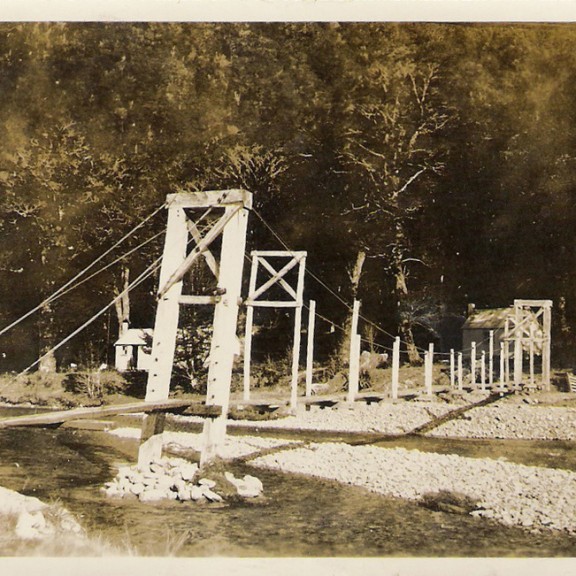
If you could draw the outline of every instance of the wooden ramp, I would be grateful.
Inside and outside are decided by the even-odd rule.
[[[58,426],[66,422],[83,419],[93,419],[121,414],[136,413],[165,412],[184,412],[211,417],[216,417],[221,414],[221,406],[207,406],[200,402],[180,399],[167,399],[169,400],[148,402],[141,401],[111,406],[90,407],[28,415],[0,419],[0,429],[15,427],[48,426]]]

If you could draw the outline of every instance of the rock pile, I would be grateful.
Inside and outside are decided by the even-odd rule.
[[[216,489],[217,481],[209,478],[200,477],[198,465],[180,458],[170,458],[153,462],[141,469],[137,465],[121,467],[116,477],[110,482],[106,483],[102,489],[107,496],[119,498],[137,498],[142,502],[155,502],[163,500],[169,500],[206,502],[221,502],[225,499]],[[229,492],[229,488],[235,488],[237,496],[251,498],[259,496],[263,490],[262,482],[257,478],[247,475],[242,479],[235,478],[233,474],[226,472],[225,479],[229,486],[224,488],[224,492]]]
[[[566,470],[531,467],[497,460],[470,458],[409,450],[401,448],[389,449],[367,446],[354,447],[339,443],[325,443],[260,457],[251,463],[256,466],[312,475],[362,487],[385,495],[419,501],[428,494],[446,491],[462,494],[478,501],[478,509],[471,513],[475,516],[492,518],[505,524],[537,529],[549,528],[576,533],[576,473]]]

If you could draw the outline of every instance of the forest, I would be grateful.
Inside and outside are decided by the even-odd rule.
[[[292,250],[308,251],[306,297],[320,301],[318,312],[337,326],[345,326],[353,299],[361,299],[366,331],[375,326],[374,342],[387,347],[399,333],[409,353],[435,339],[443,349],[455,345],[468,302],[482,308],[510,306],[515,298],[553,300],[553,365],[571,366],[576,359],[576,90],[576,26],[572,24],[296,23],[1,23],[0,36],[0,371],[23,369],[113,299],[161,253],[166,216],[162,206],[168,193],[241,187],[254,193],[255,212],[249,223],[248,249],[281,249],[279,238]],[[153,326],[158,275],[154,275],[55,354],[59,365],[111,362],[112,346],[123,320],[140,327]],[[101,262],[102,272],[52,300],[48,297],[140,224],[121,249],[135,252],[112,265],[116,252]],[[2,330],[41,303],[41,308],[9,331]],[[276,318],[276,329],[282,330],[283,318]]]

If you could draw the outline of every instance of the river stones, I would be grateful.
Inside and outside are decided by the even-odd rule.
[[[236,478],[233,474],[225,471],[225,477],[236,489],[238,496],[245,498],[252,498],[260,496],[263,490],[263,483],[257,478],[250,475],[245,475],[243,479]]]
[[[217,483],[213,480],[207,478],[203,478],[198,481],[199,486],[205,486],[210,489],[215,487]]]
[[[178,469],[179,473],[181,477],[184,481],[192,481],[196,475],[198,471],[198,464],[186,463]]]
[[[142,502],[150,503],[167,500],[186,502],[190,501],[222,503],[223,497],[216,490],[219,485],[213,478],[204,477],[195,482],[195,478],[198,474],[198,465],[179,458],[173,458],[154,462],[140,469],[136,466],[122,466],[114,480],[107,482],[101,490],[109,497],[120,498],[137,498]],[[246,475],[243,480],[239,480],[238,495],[248,498],[256,497],[262,492],[263,488],[261,481],[253,476]]]
[[[160,501],[168,497],[166,491],[158,489],[149,489],[151,490],[146,490],[139,494],[139,500],[142,502],[153,502]]]

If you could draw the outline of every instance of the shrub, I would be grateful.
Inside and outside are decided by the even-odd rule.
[[[103,371],[97,370],[68,373],[63,381],[64,391],[84,395],[91,399],[100,399],[106,394],[111,394],[124,393],[128,387],[128,383],[124,377],[116,371],[110,370]]]

